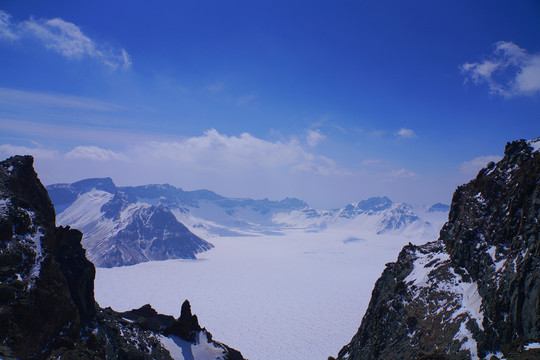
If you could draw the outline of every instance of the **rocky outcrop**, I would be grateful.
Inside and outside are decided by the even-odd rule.
[[[357,333],[340,352],[337,359],[540,359],[540,177],[540,139],[533,141],[520,140],[507,144],[504,157],[498,164],[491,163],[471,182],[458,188],[454,194],[448,221],[442,229],[438,240],[421,246],[409,245],[403,248],[396,262],[388,265],[375,285],[370,303]]]
[[[56,236],[54,208],[48,199],[46,190],[39,181],[33,169],[33,160],[28,157],[16,157],[4,161],[0,169],[0,270],[0,333],[3,349],[19,358],[29,358],[45,349],[53,347],[59,342],[72,342],[95,311],[93,300],[91,305],[76,294],[72,295],[68,279],[74,279],[64,265],[76,260],[81,243],[68,250],[72,234],[67,229],[58,229],[60,236]],[[81,262],[74,271],[80,271],[86,276],[81,279],[81,288],[77,290],[81,296],[93,295],[93,265]],[[87,288],[88,276],[91,276],[92,290],[86,294]],[[67,277],[63,274],[62,267],[66,273]]]
[[[147,327],[109,309],[100,309],[95,302],[93,290],[95,271],[94,265],[87,259],[81,244],[82,232],[66,227],[56,227],[54,210],[46,190],[39,180],[34,170],[32,157],[16,156],[0,163],[0,359],[166,359],[179,358],[176,343],[180,343],[188,351],[199,344],[201,337],[205,336],[203,352],[207,350],[221,359],[242,359],[240,353],[212,340],[210,335],[198,326],[193,328],[193,315],[189,314],[180,317],[180,328],[186,330],[182,333],[170,331],[178,322],[171,317],[171,323],[162,329]],[[170,318],[164,315],[155,314],[159,318]]]
[[[216,349],[221,349],[225,360],[243,360],[241,353],[236,350],[231,348],[224,344],[212,340],[212,335],[205,329],[200,326],[198,322],[197,316],[191,313],[191,307],[189,301],[185,300],[181,307],[181,313],[179,318],[175,319],[171,316],[159,314],[149,305],[120,314],[123,318],[133,321],[142,328],[155,332],[163,334],[172,338],[176,337],[192,343],[197,343],[200,336],[204,336],[206,341],[212,343]]]

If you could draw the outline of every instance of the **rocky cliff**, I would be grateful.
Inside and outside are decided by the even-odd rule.
[[[339,352],[338,359],[521,359],[540,359],[540,151],[540,138],[533,141],[520,140],[507,144],[503,160],[496,164],[490,163],[469,183],[458,188],[454,194],[448,221],[442,229],[438,240],[421,246],[409,245],[403,248],[396,262],[388,265],[375,285],[370,303],[358,331],[349,344]]]
[[[120,314],[108,309],[100,309],[95,303],[93,291],[95,268],[87,259],[81,244],[82,233],[67,227],[55,227],[55,211],[46,190],[39,180],[33,168],[33,158],[17,156],[0,162],[0,359],[195,359],[200,358],[243,359],[240,353],[220,343],[213,341],[210,334],[199,326],[196,317],[191,314],[189,303],[185,302],[179,319],[158,314],[148,306],[125,314]]]

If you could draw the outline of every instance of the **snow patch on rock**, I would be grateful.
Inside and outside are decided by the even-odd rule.
[[[533,148],[533,152],[539,151],[540,149],[540,137],[538,138],[537,138],[530,140],[527,142],[529,146],[531,146]]]
[[[166,336],[160,335],[159,339],[163,347],[168,350],[171,356],[175,360],[223,360],[224,350],[209,342],[204,332],[198,332],[196,339],[195,344],[186,341],[175,335]]]

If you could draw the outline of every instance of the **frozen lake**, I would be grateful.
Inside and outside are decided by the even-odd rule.
[[[218,237],[210,239],[216,248],[200,255],[198,260],[171,260],[110,269],[98,268],[95,283],[95,295],[100,306],[125,311],[149,303],[159,312],[179,317],[181,303],[187,298],[191,303],[193,312],[198,316],[200,324],[211,332],[215,339],[237,349],[249,360],[273,360],[277,359],[300,360],[326,360],[329,355],[336,356],[341,347],[348,343],[357,330],[368,304],[373,286],[387,262],[395,261],[402,246],[414,240],[397,236],[362,235],[357,232],[333,229],[317,233],[291,230],[280,236],[232,237]]]

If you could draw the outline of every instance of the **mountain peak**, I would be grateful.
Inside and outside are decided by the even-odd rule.
[[[368,210],[379,211],[387,209],[391,206],[392,206],[393,202],[387,197],[385,196],[381,196],[383,197],[372,197],[365,200],[363,200],[357,203],[356,208],[361,210],[368,211]]]
[[[87,192],[93,189],[105,191],[111,193],[117,192],[117,188],[113,181],[109,176],[104,178],[92,178],[81,180],[71,184],[71,188],[75,189],[81,193]]]

